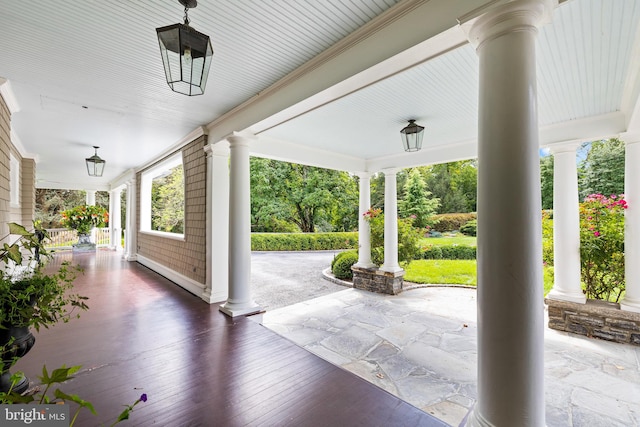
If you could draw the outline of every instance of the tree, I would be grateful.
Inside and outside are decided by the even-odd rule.
[[[36,189],[36,197],[35,220],[40,222],[43,228],[61,228],[62,212],[77,206],[86,204],[86,192],[82,190],[39,189]],[[98,191],[96,194],[96,205],[108,209],[109,205],[109,196],[107,191]]]
[[[266,159],[251,158],[251,208],[253,229],[261,231],[291,231],[289,230],[274,230],[273,227],[286,227],[286,223],[293,224],[303,232],[313,232],[319,229],[326,231],[352,229],[357,223],[358,201],[357,182],[355,178],[344,172]],[[343,216],[350,217],[344,220]]]
[[[540,158],[540,164],[541,187],[542,201],[542,209],[553,209],[553,195],[554,173],[554,159],[552,155],[548,155]]]
[[[475,210],[477,182],[477,170],[473,161],[462,161],[429,166],[427,170],[427,187],[440,202],[440,208],[437,213],[450,213],[469,212]]]
[[[152,196],[151,217],[152,225],[152,229],[168,232],[177,233],[184,233],[184,174],[182,165],[173,168],[168,174],[153,179],[151,192]]]
[[[585,159],[581,163],[580,195],[582,200],[590,194],[603,194],[607,195],[624,193],[625,157],[625,146],[624,142],[616,138],[612,139],[592,142],[591,146]]]
[[[431,192],[427,191],[425,182],[419,170],[415,167],[409,174],[404,187],[404,199],[399,202],[399,209],[400,217],[405,218],[413,218],[413,227],[423,228],[432,224],[431,218],[435,213],[439,205],[439,200],[431,197]]]

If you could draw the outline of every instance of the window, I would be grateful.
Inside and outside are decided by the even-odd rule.
[[[178,153],[152,168],[142,173],[141,180],[141,231],[156,233],[167,233],[167,236],[184,237],[184,172],[181,153]]]
[[[20,207],[20,161],[10,152],[10,207]]]

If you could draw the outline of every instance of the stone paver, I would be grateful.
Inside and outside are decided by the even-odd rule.
[[[396,296],[379,295],[353,289],[348,289],[289,306],[266,312],[262,317],[263,324],[312,352],[358,375],[456,427],[476,401],[477,328],[476,319],[476,293],[474,289],[434,287],[410,289]],[[581,426],[640,426],[640,348],[581,337],[545,329],[545,361],[546,417],[548,427]]]

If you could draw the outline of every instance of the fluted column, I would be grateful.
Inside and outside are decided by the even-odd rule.
[[[230,174],[229,207],[229,296],[226,303],[219,308],[222,312],[232,317],[256,313],[262,310],[252,299],[250,286],[251,272],[251,234],[250,211],[250,167],[249,144],[251,138],[235,134],[228,138],[230,150]]]
[[[211,145],[207,145],[205,149],[207,160],[207,198],[206,202],[207,216],[207,225],[206,254],[207,269],[206,288],[201,298],[209,303],[227,300],[229,293],[229,282],[228,278],[229,266],[229,170],[228,162],[229,158],[228,153],[213,153]]]
[[[136,204],[137,196],[136,179],[135,177],[126,183],[126,219],[125,242],[125,247],[124,258],[129,261],[135,261],[137,258],[137,214],[138,210]]]
[[[380,268],[380,270],[391,272],[396,272],[403,271],[398,262],[398,234],[397,211],[397,190],[396,175],[399,169],[383,169],[385,176],[385,195],[384,218],[384,260],[383,264]]]
[[[365,268],[371,268],[375,266],[371,258],[371,249],[370,226],[369,222],[365,219],[364,215],[370,208],[370,178],[371,174],[368,172],[360,172],[356,174],[359,178],[359,242],[358,261],[354,266]]]
[[[115,250],[121,249],[121,199],[122,189],[118,188],[109,192],[110,202],[109,217],[110,239],[110,243],[109,245],[110,249]]]
[[[621,309],[640,313],[640,167],[640,135],[628,135],[623,137],[627,139],[625,149],[625,198],[628,206],[625,212],[625,271],[626,293],[621,303]]]
[[[586,296],[582,291],[580,265],[580,230],[578,184],[576,160],[576,149],[581,143],[570,143],[552,147],[551,151],[554,156],[554,206],[553,210],[554,256],[554,287],[548,294],[548,298],[579,303],[586,303]]]
[[[550,2],[539,0],[516,0],[496,7],[476,20],[471,29],[470,37],[479,57],[478,182],[478,261],[477,265],[478,321],[478,400],[466,424],[470,426],[545,426],[544,369],[544,308],[543,303],[541,205],[537,104],[535,43],[537,27],[550,11],[547,7]]]

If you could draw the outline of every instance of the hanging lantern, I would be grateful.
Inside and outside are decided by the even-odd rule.
[[[419,151],[422,147],[422,142],[425,128],[415,123],[415,120],[409,120],[409,124],[404,128],[400,131],[404,148],[405,151],[410,152]]]
[[[197,0],[178,0],[185,8],[184,22],[163,27],[156,29],[162,58],[167,82],[172,90],[189,96],[200,95],[204,93],[213,53],[212,47],[208,36],[195,30],[189,26],[188,9],[197,7]]]
[[[102,177],[106,161],[100,158],[97,153],[98,146],[93,146],[95,153],[92,157],[86,158],[86,163],[87,169],[89,176]]]

